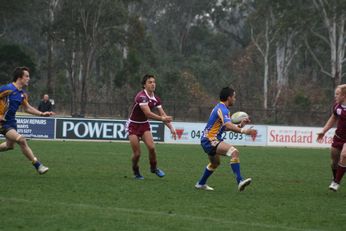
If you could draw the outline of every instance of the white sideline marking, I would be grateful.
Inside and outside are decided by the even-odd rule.
[[[220,223],[232,224],[264,228],[277,230],[278,229],[284,230],[301,231],[324,231],[319,229],[305,229],[276,225],[271,225],[260,223],[243,222],[235,221],[224,220],[216,218],[188,215],[184,214],[180,214],[165,212],[151,211],[139,209],[134,209],[115,207],[103,207],[95,205],[87,204],[76,203],[54,202],[50,201],[48,205],[55,205],[67,207],[84,208],[90,209],[118,211],[122,212],[133,213],[147,214],[152,215],[164,216],[181,218],[189,220],[197,220],[210,221]],[[42,204],[42,201],[37,201],[18,198],[14,198],[0,197],[0,201],[8,201],[22,203],[38,204]]]

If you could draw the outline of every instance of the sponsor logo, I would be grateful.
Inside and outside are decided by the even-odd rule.
[[[57,131],[56,138],[61,139],[77,139],[116,140],[128,140],[128,133],[126,130],[126,121],[96,120],[81,120],[57,119]],[[151,129],[153,137],[155,141],[163,141],[163,134],[164,130],[163,123],[151,123]]]
[[[184,128],[176,128],[178,129],[174,129],[176,130],[177,138],[180,140],[181,139],[184,132]]]

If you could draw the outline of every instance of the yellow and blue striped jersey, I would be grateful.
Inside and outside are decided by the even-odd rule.
[[[9,84],[1,86],[0,89],[0,117],[4,120],[8,122],[16,121],[15,120],[15,115],[20,105],[27,105],[28,103],[28,97],[24,90],[19,90],[13,83],[9,83]]]
[[[213,109],[211,113],[207,124],[204,130],[203,137],[208,139],[211,140],[222,140],[222,133],[224,132],[225,128],[224,124],[228,122],[231,122],[230,113],[230,112],[226,105],[222,102],[219,102]]]

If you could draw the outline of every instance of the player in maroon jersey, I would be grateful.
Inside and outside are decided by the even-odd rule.
[[[336,124],[337,126],[331,147],[331,166],[333,174],[333,180],[328,188],[331,190],[336,191],[339,189],[341,180],[342,179],[346,169],[346,145],[345,147],[346,140],[346,84],[343,84],[336,87],[335,92],[335,103],[333,106],[333,110],[332,114],[324,126],[321,132],[316,135],[318,135],[317,140],[322,141],[324,134],[331,128]]]
[[[143,78],[141,83],[144,89],[136,95],[134,104],[131,111],[130,116],[127,123],[127,130],[129,135],[129,139],[132,149],[133,153],[132,158],[132,168],[134,173],[135,179],[144,179],[139,170],[139,165],[138,165],[141,153],[140,146],[140,140],[144,141],[149,153],[150,171],[160,177],[166,176],[165,174],[161,169],[157,168],[157,161],[155,147],[152,134],[150,129],[150,125],[148,119],[158,120],[164,122],[166,126],[170,129],[174,139],[176,139],[176,132],[174,128],[171,123],[172,121],[172,117],[167,115],[166,114],[162,107],[160,98],[153,94],[156,87],[155,76],[146,74]],[[151,111],[155,108],[158,110],[159,115]]]

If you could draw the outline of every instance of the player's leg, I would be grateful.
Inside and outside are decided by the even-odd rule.
[[[0,146],[0,152],[3,152],[14,149],[14,144],[16,143],[6,138],[5,142],[1,143]]]
[[[335,148],[336,147],[331,147],[331,168],[333,176],[333,180],[335,180],[337,170],[338,166],[338,165],[340,158],[341,149]]]
[[[338,165],[336,174],[334,182],[335,184],[330,186],[330,189],[336,191],[338,190],[339,186],[340,183],[345,173],[346,169],[346,145],[344,144],[340,154],[340,159]]]
[[[28,145],[26,139],[21,135],[14,129],[11,129],[5,134],[7,146],[8,144],[11,148],[11,145],[15,142],[19,145],[23,154],[31,161],[33,165],[37,170],[39,174],[43,174],[47,172],[49,170],[47,166],[42,165],[40,161],[36,158],[31,149]]]
[[[10,140],[6,138],[6,133],[8,132],[8,128],[4,128],[2,124],[0,124],[0,134],[4,135],[6,139],[5,142],[1,143],[0,146],[0,152],[3,152],[14,149],[14,146],[15,142]]]
[[[206,166],[202,175],[198,182],[196,183],[195,188],[200,189],[211,191],[214,190],[214,189],[206,184],[208,179],[213,173],[220,164],[220,156],[216,153],[216,149],[217,147],[221,142],[222,141],[214,140],[216,141],[211,141],[207,138],[203,138],[201,141],[201,145],[205,153],[207,153],[209,161],[208,165]]]
[[[220,164],[220,155],[219,155],[215,153],[214,155],[208,155],[209,163],[205,168],[203,173],[200,179],[195,186],[195,188],[209,191],[213,191],[214,189],[206,184],[209,177],[213,174],[216,169]]]
[[[154,172],[157,176],[161,177],[164,177],[165,175],[165,174],[161,169],[157,168],[157,157],[156,153],[155,146],[152,135],[151,131],[145,131],[142,137],[142,139],[146,146],[148,150],[149,156],[150,169],[153,174]]]
[[[140,140],[138,136],[136,135],[128,135],[129,139],[132,150],[132,168],[134,175],[136,179],[144,179],[144,177],[140,174],[139,167],[139,162],[141,153],[140,148]]]
[[[251,178],[248,178],[244,180],[241,174],[240,167],[239,151],[233,146],[227,143],[223,142],[221,142],[217,147],[217,148],[216,152],[219,154],[229,156],[231,157],[230,161],[230,165],[233,173],[234,173],[238,185],[238,189],[239,191],[243,191],[244,190],[246,186],[250,184],[252,180]]]

